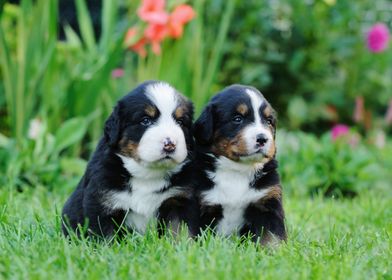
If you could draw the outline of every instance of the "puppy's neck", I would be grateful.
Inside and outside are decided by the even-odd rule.
[[[258,164],[251,163],[238,161],[234,161],[226,157],[222,156],[213,156],[216,158],[217,166],[220,169],[225,169],[235,173],[240,173],[244,175],[245,175],[251,179],[254,178],[257,173],[263,169],[263,165],[262,163]]]
[[[123,163],[124,168],[130,173],[132,177],[141,179],[146,180],[161,180],[169,177],[173,174],[178,172],[184,164],[177,165],[173,168],[152,168],[146,164],[139,162],[132,158],[117,154],[121,159]]]

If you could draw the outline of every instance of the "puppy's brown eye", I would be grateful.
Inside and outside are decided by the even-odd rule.
[[[145,117],[141,120],[140,124],[144,126],[149,126],[153,123],[152,122],[151,118],[147,117]]]
[[[268,118],[266,121],[269,126],[273,126],[273,119],[272,118]]]
[[[242,123],[243,119],[243,117],[239,115],[237,115],[233,117],[232,121],[237,124],[238,124]]]

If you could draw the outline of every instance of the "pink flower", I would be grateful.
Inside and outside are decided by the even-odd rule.
[[[170,17],[168,25],[168,31],[169,35],[173,38],[178,38],[182,36],[183,32],[183,27],[185,24],[193,19],[195,15],[195,13],[192,7],[188,5],[184,4],[183,4],[176,7],[170,16]]]
[[[339,138],[348,134],[349,132],[349,127],[347,125],[343,124],[336,124],[331,130],[331,134],[333,142],[334,141]]]
[[[120,68],[115,68],[117,69],[113,69],[111,73],[111,76],[114,78],[120,78],[124,76],[124,69]]]
[[[138,16],[144,21],[149,23],[158,24],[166,24],[169,18],[168,14],[165,10],[165,0],[143,0],[141,6],[138,10]]]
[[[381,23],[378,23],[371,27],[367,35],[367,44],[368,48],[371,52],[378,53],[383,51],[387,48],[389,40],[389,32],[388,28],[385,24]]]
[[[388,125],[391,125],[392,123],[392,98],[389,102],[389,104],[386,115],[385,116],[385,120]]]

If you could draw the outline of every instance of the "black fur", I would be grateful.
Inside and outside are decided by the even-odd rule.
[[[143,108],[147,105],[154,105],[146,95],[146,86],[159,82],[149,81],[140,85],[118,102],[105,124],[103,136],[89,162],[84,175],[75,190],[65,204],[62,214],[63,220],[63,231],[66,236],[73,231],[80,235],[79,227],[87,226],[89,235],[108,237],[119,232],[119,226],[124,224],[127,213],[125,209],[111,209],[105,205],[105,194],[109,192],[128,191],[132,194],[132,175],[125,169],[122,161],[117,154],[120,153],[120,139],[125,139],[138,143],[145,132],[148,128],[140,125],[140,119],[144,115]],[[177,196],[169,198],[159,206],[156,217],[161,224],[168,224],[171,220],[187,223],[191,235],[196,235],[198,231],[198,206],[191,189],[183,187]],[[193,146],[193,139],[191,133],[193,106],[189,101],[181,97],[185,105],[189,110],[183,120],[182,128],[189,154]],[[174,186],[179,187],[183,176],[190,176],[182,171],[172,174],[168,174],[166,180],[168,182],[162,193],[168,190]]]
[[[238,104],[246,104],[251,108],[249,96],[246,94],[245,89],[249,89],[256,90],[254,88],[240,85],[235,85],[226,88],[221,92],[212,98],[194,125],[194,134],[196,141],[196,155],[194,160],[191,164],[194,171],[194,186],[197,190],[201,210],[201,229],[210,228],[214,230],[219,222],[223,217],[223,209],[221,204],[211,205],[205,204],[202,199],[203,193],[214,188],[214,181],[210,179],[214,176],[217,166],[217,160],[221,155],[216,154],[213,148],[214,142],[222,138],[232,139],[248,125],[254,121],[252,108],[249,115],[245,117],[241,125],[234,125],[231,120],[235,114],[232,109]],[[284,219],[284,211],[282,205],[282,201],[280,195],[270,195],[272,196],[252,202],[248,205],[244,211],[243,218],[243,224],[239,231],[239,235],[246,235],[251,234],[254,240],[257,240],[263,244],[268,243],[271,237],[268,233],[271,233],[280,240],[286,240],[286,233]],[[280,179],[277,171],[278,165],[274,155],[269,161],[265,163],[262,169],[257,171],[249,186],[254,189],[261,190],[275,187],[275,190],[280,190]],[[272,133],[275,138],[276,122],[276,115],[272,111]],[[269,104],[266,100],[260,111],[261,119],[263,123],[266,121],[263,111]]]

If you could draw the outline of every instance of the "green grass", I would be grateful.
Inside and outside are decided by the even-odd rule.
[[[391,261],[392,257],[392,198],[388,195],[377,193],[365,193],[353,200],[338,200],[315,198],[284,197],[289,235],[289,241],[275,250],[265,250],[249,242],[242,243],[237,240],[206,236],[199,242],[190,241],[184,238],[176,241],[168,237],[159,239],[153,233],[144,236],[132,235],[121,243],[101,244],[84,241],[69,243],[60,235],[60,226],[58,214],[70,189],[58,187],[54,193],[42,188],[30,189],[21,193],[10,191],[3,187],[0,191],[0,278],[31,279],[189,279],[365,279],[392,279]]]

